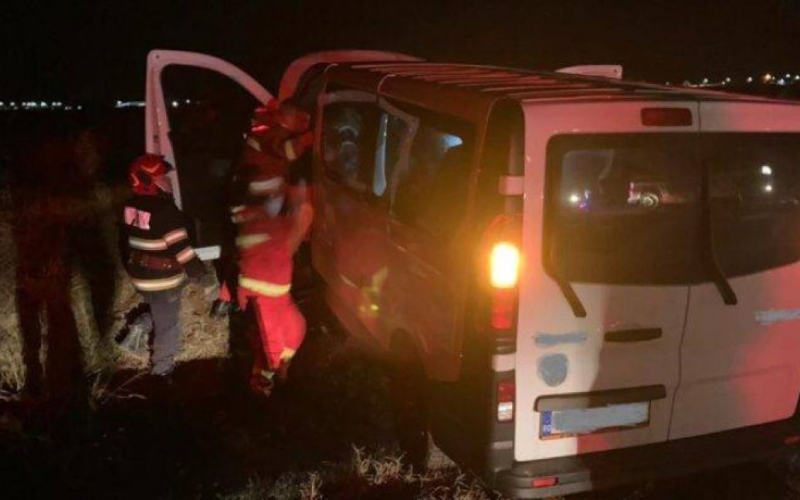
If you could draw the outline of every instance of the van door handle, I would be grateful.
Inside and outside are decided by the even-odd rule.
[[[627,329],[608,331],[604,334],[605,341],[609,342],[622,343],[641,342],[661,338],[663,333],[661,328],[630,328],[632,329]]]

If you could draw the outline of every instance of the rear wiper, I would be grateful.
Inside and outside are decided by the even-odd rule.
[[[723,272],[716,257],[715,244],[713,234],[713,226],[710,202],[710,165],[706,161],[703,168],[703,173],[701,185],[702,213],[702,248],[704,252],[704,260],[713,281],[726,305],[735,305],[739,302],[735,293]]]
[[[556,265],[554,265],[551,257],[554,253],[555,245],[555,239],[553,239],[549,245],[549,251],[547,258],[551,266],[546,266],[551,269],[550,275],[555,281],[571,308],[575,317],[582,318],[586,317],[587,313],[580,299],[569,281],[562,276]]]
[[[587,316],[587,313],[580,299],[569,281],[564,279],[559,276],[555,276],[555,280],[561,291],[571,308],[575,317],[583,318]]]

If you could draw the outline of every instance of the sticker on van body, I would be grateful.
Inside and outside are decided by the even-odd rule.
[[[567,356],[563,354],[549,354],[538,359],[537,366],[537,373],[539,377],[544,383],[550,387],[556,387],[560,385],[566,380],[568,373],[569,365]]]
[[[580,344],[585,343],[588,339],[588,333],[585,331],[575,331],[560,334],[544,333],[538,333],[535,335],[534,342],[537,347],[550,347],[568,344]]]
[[[756,322],[762,325],[769,325],[780,322],[800,320],[800,309],[786,309],[782,310],[776,310],[756,311],[755,316]]]

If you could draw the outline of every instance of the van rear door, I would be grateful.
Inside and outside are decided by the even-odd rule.
[[[514,455],[518,462],[608,450],[660,442],[668,440],[672,403],[679,380],[679,354],[689,300],[688,276],[691,271],[695,230],[690,214],[695,208],[697,182],[693,159],[693,138],[698,130],[698,105],[692,102],[620,102],[531,105],[526,106],[526,151],[523,238],[524,265],[520,285],[518,333],[515,360],[516,397]],[[677,108],[678,123],[643,125],[651,107]]]
[[[702,123],[701,160],[709,178],[710,232],[716,259],[733,295],[726,305],[715,283],[705,282],[691,287],[686,331],[681,351],[681,383],[676,398],[670,438],[682,438],[785,419],[794,413],[800,388],[800,333],[800,173],[800,106],[783,104],[720,102],[704,102],[699,106]]]

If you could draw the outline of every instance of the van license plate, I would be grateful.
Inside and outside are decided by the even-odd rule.
[[[638,402],[629,404],[615,405],[595,408],[548,411],[541,412],[540,425],[540,439],[551,439],[631,429],[648,425],[650,418],[650,402]]]

